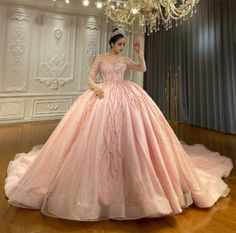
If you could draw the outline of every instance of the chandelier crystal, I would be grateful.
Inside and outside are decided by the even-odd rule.
[[[158,31],[162,25],[167,30],[172,27],[172,23],[175,22],[176,26],[180,21],[180,23],[189,16],[192,16],[197,4],[200,0],[105,0],[103,2],[105,13],[108,18],[113,21],[118,25],[123,25],[124,29],[130,31],[143,32],[148,34]]]

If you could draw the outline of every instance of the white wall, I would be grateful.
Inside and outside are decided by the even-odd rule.
[[[105,52],[108,48],[107,42],[112,26],[107,24],[103,16],[90,15],[62,12],[58,13],[46,9],[30,7],[13,3],[9,4],[0,2],[0,110],[0,124],[14,122],[19,122],[39,120],[58,119],[62,117],[67,111],[75,99],[87,89],[87,76],[93,59],[96,54]],[[127,55],[133,58],[133,52],[132,45],[135,35],[130,34],[126,36],[127,40],[126,56]],[[127,78],[137,83],[142,86],[142,74],[129,74]],[[138,35],[139,38],[143,36]]]

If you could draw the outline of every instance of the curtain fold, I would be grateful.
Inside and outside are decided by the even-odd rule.
[[[164,89],[167,81],[171,74],[178,73],[179,90],[179,120],[192,124],[223,132],[236,134],[236,26],[234,25],[236,21],[236,1],[230,0],[201,0],[197,8],[197,13],[191,18],[179,25],[167,31],[162,30],[145,38],[145,56],[147,64],[147,70],[144,80],[144,88],[159,106],[162,111],[164,109],[165,97]]]

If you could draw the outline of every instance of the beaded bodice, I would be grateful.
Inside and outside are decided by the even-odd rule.
[[[101,63],[100,68],[100,72],[103,78],[103,82],[106,82],[119,81],[123,80],[125,71],[127,70],[127,64],[124,62],[103,62],[105,63]]]
[[[136,71],[144,72],[146,68],[145,62],[143,58],[140,59],[140,64],[136,64],[134,61],[127,57],[119,57],[119,58],[115,60],[113,59],[109,59],[109,57],[105,55],[101,55],[97,56],[94,62],[88,78],[88,84],[94,83],[94,81],[98,73],[100,73],[103,79],[103,82],[112,82],[121,81],[124,79],[124,75],[126,71],[128,69]]]

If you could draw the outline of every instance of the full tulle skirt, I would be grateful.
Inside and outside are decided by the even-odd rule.
[[[230,174],[232,167],[232,161],[228,158],[210,151],[202,145],[189,146],[180,142],[157,106],[144,90],[135,83],[126,81],[99,83],[104,89],[104,98],[98,99],[91,90],[85,91],[75,102],[56,128],[46,143],[41,147],[36,147],[28,153],[17,154],[14,160],[9,163],[5,185],[5,192],[9,202],[13,205],[26,208],[39,209],[46,215],[60,218],[76,220],[93,221],[105,219],[136,219],[146,217],[156,217],[179,213],[194,202],[197,207],[210,208],[219,198],[228,195],[229,189],[222,179]]]

